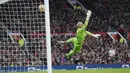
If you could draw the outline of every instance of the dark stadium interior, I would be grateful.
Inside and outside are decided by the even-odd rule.
[[[91,37],[87,37],[81,52],[73,56],[70,61],[65,59],[64,54],[69,52],[73,47],[72,44],[61,45],[57,43],[57,41],[62,40],[66,40],[71,37],[75,37],[74,32],[76,32],[76,24],[79,20],[80,21],[84,22],[86,15],[85,11],[81,10],[76,10],[66,1],[68,0],[50,0],[50,10],[51,33],[54,34],[51,38],[52,52],[52,64],[55,65],[62,65],[79,64],[77,65],[84,64],[121,64],[130,63],[130,49],[129,44],[130,40],[128,40],[127,33],[130,32],[130,0],[78,0],[84,6],[88,9],[91,9],[93,13],[90,19],[89,24],[86,30],[87,30],[94,33],[101,32],[105,33],[109,31],[116,31],[120,32],[121,35],[126,38],[128,46],[124,43],[120,43],[119,41],[112,42],[114,41],[107,35],[103,35],[98,39],[93,38]],[[0,67],[3,66],[16,66],[37,65],[46,65],[46,54],[45,31],[45,18],[44,13],[40,13],[38,9],[40,2],[33,2],[31,5],[31,1],[35,1],[37,0],[32,0],[30,1],[26,0],[22,0],[20,1],[11,1],[7,3],[0,5],[0,58]],[[23,34],[27,41],[26,45],[20,48],[18,43],[13,43],[10,39],[8,32],[17,33],[21,33]],[[114,49],[117,51],[116,52],[115,56],[110,57],[108,53],[110,49]],[[72,33],[68,35],[64,34],[67,33]]]

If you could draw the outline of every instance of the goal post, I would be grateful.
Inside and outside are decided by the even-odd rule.
[[[49,0],[44,0],[45,6],[45,20],[46,34],[46,40],[47,54],[47,65],[48,71],[47,69],[48,73],[52,73],[52,65],[51,52],[51,40],[50,27],[50,18],[49,5]]]

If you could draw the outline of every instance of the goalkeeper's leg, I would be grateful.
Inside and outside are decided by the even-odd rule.
[[[67,43],[72,43],[70,42],[74,43],[75,37],[73,38],[71,38],[65,41],[58,41],[58,43],[66,44]]]
[[[68,43],[72,43],[71,42],[73,43],[75,39],[75,37],[71,38],[65,41]]]
[[[82,47],[81,45],[78,45],[74,46],[73,50],[72,50],[67,54],[65,55],[68,60],[72,55],[73,55],[79,52],[80,52],[80,51]]]

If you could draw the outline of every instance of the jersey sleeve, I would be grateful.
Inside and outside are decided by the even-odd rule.
[[[86,20],[82,28],[84,31],[88,25],[88,20]]]
[[[92,33],[88,31],[86,31],[87,36],[88,35],[92,35]]]

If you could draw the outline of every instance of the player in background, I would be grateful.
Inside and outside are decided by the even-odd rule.
[[[86,28],[88,25],[89,20],[92,12],[89,10],[88,10],[86,19],[84,25],[82,22],[78,22],[77,25],[78,28],[76,32],[76,37],[71,38],[65,41],[60,41],[57,43],[63,43],[61,44],[69,43],[73,43],[74,47],[70,52],[65,55],[66,58],[69,59],[71,58],[71,56],[79,52],[80,52],[81,49],[85,39],[86,35],[89,35],[94,37],[97,38],[101,35],[97,34],[92,34],[91,32],[87,31],[86,32]]]

